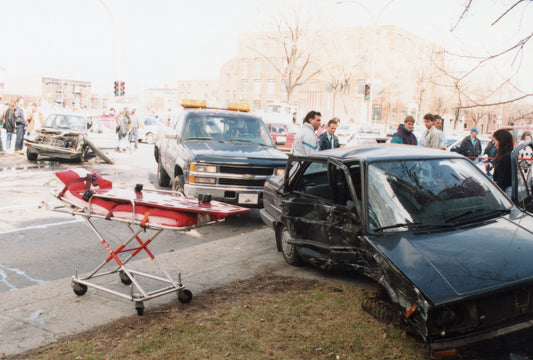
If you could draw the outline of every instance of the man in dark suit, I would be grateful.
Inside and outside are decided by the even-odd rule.
[[[328,149],[339,148],[340,146],[337,136],[335,134],[339,121],[338,118],[333,118],[328,121],[326,131],[318,137],[319,145],[320,150],[326,150]]]

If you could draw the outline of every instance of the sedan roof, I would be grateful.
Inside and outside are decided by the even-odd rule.
[[[343,147],[329,150],[321,151],[305,157],[300,156],[297,158],[328,158],[333,157],[343,161],[348,161],[357,159],[367,161],[373,161],[397,159],[399,160],[412,159],[462,158],[465,157],[457,153],[453,153],[441,150],[409,145],[397,144],[365,144],[365,145],[350,147]]]

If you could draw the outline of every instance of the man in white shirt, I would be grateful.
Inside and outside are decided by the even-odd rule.
[[[316,111],[311,111],[304,117],[303,124],[299,131],[296,133],[295,138],[293,145],[292,152],[294,155],[305,156],[310,154],[319,150],[318,138],[315,132],[320,126],[321,122],[321,113]]]
[[[424,117],[424,124],[427,130],[424,138],[423,146],[426,147],[438,149],[440,148],[441,141],[441,137],[439,131],[435,128],[434,123],[435,125],[435,119],[433,115],[428,112]]]

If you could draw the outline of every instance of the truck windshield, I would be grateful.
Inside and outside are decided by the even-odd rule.
[[[189,117],[186,124],[183,138],[187,141],[201,141],[210,140],[222,142],[231,142],[237,144],[254,144],[259,145],[274,146],[273,142],[267,129],[263,122],[258,118],[246,116],[204,115],[195,114]]]
[[[460,225],[477,219],[497,216],[510,210],[512,204],[497,188],[493,182],[476,169],[472,162],[465,159],[427,159],[427,160],[381,161],[368,164],[368,211],[371,231],[403,231],[419,228]]]

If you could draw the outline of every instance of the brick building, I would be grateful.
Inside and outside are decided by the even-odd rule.
[[[42,77],[42,99],[49,104],[55,104],[61,107],[71,109],[88,108],[92,108],[92,87],[91,82],[78,80],[72,80],[46,77]]]

